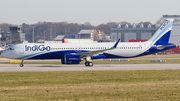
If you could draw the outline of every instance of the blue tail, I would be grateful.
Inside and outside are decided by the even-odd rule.
[[[151,45],[165,45],[170,44],[168,43],[169,41],[170,36],[173,23],[174,19],[167,19],[156,32],[148,41],[151,42]]]

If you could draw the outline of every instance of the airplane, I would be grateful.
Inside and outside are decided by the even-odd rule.
[[[6,50],[1,47],[0,48],[0,55],[4,50]]]
[[[117,58],[130,58],[142,56],[156,53],[162,51],[177,47],[178,46],[172,43],[169,43],[169,39],[174,19],[166,19],[160,27],[150,39],[145,42],[120,42],[120,38],[117,42],[113,43],[61,43],[29,43],[25,44],[23,43],[10,46],[7,50],[3,51],[1,55],[6,58],[21,60],[20,67],[21,67],[25,66],[23,64],[24,60],[41,59],[61,59],[61,63],[64,64],[79,64],[81,60],[85,60],[85,66],[89,66],[89,67],[93,66],[93,64],[92,60],[96,59]]]

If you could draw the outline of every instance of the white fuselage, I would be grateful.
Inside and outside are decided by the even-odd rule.
[[[67,52],[76,53],[91,51],[95,51],[98,50],[107,49],[113,46],[114,43],[47,43],[43,44],[37,43],[30,43],[28,44],[19,44],[12,46],[11,45],[12,50],[7,50],[5,51],[9,54],[4,53],[7,58],[18,59],[29,59],[39,55],[46,54],[48,53],[52,55],[51,59],[57,59],[56,55],[55,54],[57,51],[60,55],[63,51],[63,53],[69,53]],[[116,48],[116,49],[111,50],[103,52],[103,53],[101,54],[106,53],[110,55],[124,57],[134,57],[141,54],[147,50],[149,48],[150,44],[148,41],[146,42],[120,42]],[[46,55],[41,58],[40,57],[37,59],[46,59]],[[59,60],[60,59],[63,57],[59,56]],[[112,57],[107,57],[110,58]]]

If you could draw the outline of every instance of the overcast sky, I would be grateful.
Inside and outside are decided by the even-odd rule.
[[[0,23],[4,23],[15,24],[19,25],[23,23],[29,24],[33,24],[41,21],[52,22],[59,22],[66,21],[69,23],[75,23],[84,24],[85,22],[89,22],[93,25],[98,25],[103,23],[112,22],[116,22],[127,21],[131,23],[136,23],[148,21],[152,22],[153,24],[163,15],[180,15],[180,0],[0,0]]]

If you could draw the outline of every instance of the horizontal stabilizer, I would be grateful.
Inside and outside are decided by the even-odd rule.
[[[171,46],[175,46],[175,44],[170,44],[172,45],[159,45],[156,47],[158,50],[162,50],[163,49]],[[177,46],[176,45],[176,47],[177,47]]]

